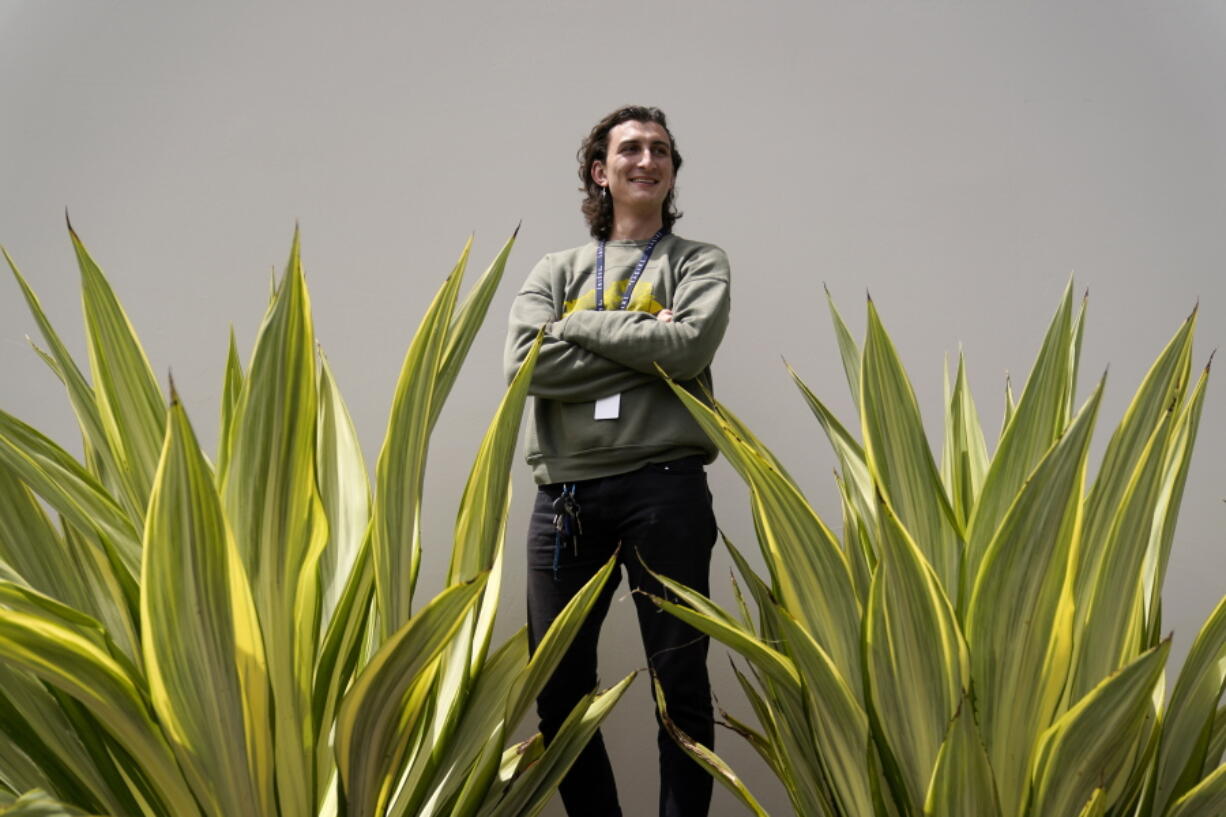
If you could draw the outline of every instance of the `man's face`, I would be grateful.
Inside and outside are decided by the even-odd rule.
[[[629,210],[657,214],[661,212],[664,199],[672,188],[675,180],[673,164],[671,142],[665,129],[657,123],[630,120],[616,126],[609,131],[607,156],[604,161],[597,160],[593,163],[592,176],[597,183],[607,187],[617,212]]]

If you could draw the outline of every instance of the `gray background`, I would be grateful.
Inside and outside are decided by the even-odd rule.
[[[629,101],[664,107],[686,160],[678,184],[682,235],[722,244],[734,262],[734,319],[715,368],[720,396],[781,455],[826,520],[840,523],[827,444],[786,375],[780,354],[845,418],[852,411],[820,290],[825,281],[858,334],[868,287],[910,370],[930,429],[939,435],[942,357],[965,345],[975,395],[991,438],[998,429],[1005,372],[1019,388],[1070,273],[1091,295],[1080,395],[1111,364],[1096,446],[1099,453],[1150,362],[1199,298],[1201,309],[1194,361],[1199,370],[1226,331],[1226,162],[1226,5],[1210,2],[820,2],[816,3],[648,2],[376,3],[346,6],[8,2],[0,3],[0,240],[12,253],[73,348],[83,356],[77,275],[63,224],[64,208],[119,292],[159,374],[171,368],[202,439],[213,447],[227,328],[232,322],[246,357],[266,301],[270,269],[283,267],[295,219],[300,221],[317,327],[373,465],[403,352],[429,298],[474,228],[480,270],[521,218],[524,226],[505,282],[433,441],[422,589],[437,592],[459,493],[478,440],[500,396],[503,320],[517,285],[540,254],[584,241],[572,154],[592,122]],[[1166,626],[1175,631],[1175,663],[1223,591],[1224,401],[1220,375],[1210,391],[1167,583]],[[23,341],[35,328],[12,281],[0,281],[0,405],[67,443],[76,429],[59,385]],[[656,788],[648,685],[640,679],[605,730],[620,772],[626,814],[653,814]],[[508,632],[522,621],[522,543],[532,481],[517,467],[501,627]],[[628,599],[621,599],[606,624],[602,671],[608,681],[644,664]],[[744,489],[725,463],[711,469],[720,520],[732,540],[754,551]],[[776,783],[736,736],[721,732],[720,748],[772,812],[789,811]],[[711,660],[720,702],[746,716],[719,646]],[[727,560],[719,548],[712,576],[725,601]],[[735,814],[739,807],[718,791],[714,814]]]

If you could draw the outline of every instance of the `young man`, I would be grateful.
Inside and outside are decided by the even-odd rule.
[[[527,458],[539,487],[528,535],[528,618],[532,649],[573,594],[617,551],[620,566],[538,701],[542,733],[550,741],[577,700],[597,686],[597,639],[624,567],[632,589],[663,596],[663,588],[643,566],[707,594],[710,555],[717,531],[703,465],[713,461],[717,451],[659,374],[659,369],[703,399],[711,387],[709,366],[727,326],[729,311],[729,266],[723,250],[670,233],[679,214],[673,204],[674,181],[682,162],[663,113],[655,108],[625,107],[603,118],[585,139],[578,154],[585,201],[582,205],[594,242],[546,256],[533,269],[512,307],[504,362],[508,378],[515,374],[542,326],[548,327],[531,383],[535,406],[526,433]],[[643,593],[633,594],[648,662],[662,684],[670,715],[682,730],[709,747],[713,742],[713,719],[706,664],[707,638],[655,606]],[[610,762],[598,732],[559,787],[568,815],[587,817],[621,814]],[[702,817],[708,813],[712,780],[659,728],[661,817]]]

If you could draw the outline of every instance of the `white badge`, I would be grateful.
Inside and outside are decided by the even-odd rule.
[[[619,417],[620,393],[596,400],[595,405],[594,420],[613,420]]]

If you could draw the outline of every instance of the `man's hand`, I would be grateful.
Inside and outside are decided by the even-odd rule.
[[[673,320],[674,314],[672,310],[668,309],[664,309],[656,314],[656,318],[659,322],[666,323],[671,323]]]

